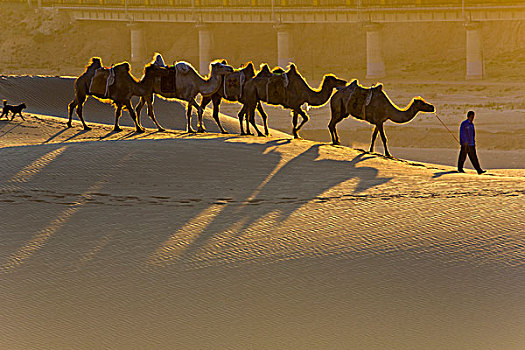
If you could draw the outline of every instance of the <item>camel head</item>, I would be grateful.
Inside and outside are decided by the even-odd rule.
[[[431,113],[435,111],[435,107],[431,104],[427,103],[424,99],[420,97],[417,97],[413,99],[413,101],[411,107],[418,111],[427,112]]]
[[[90,68],[94,70],[95,70],[102,67],[102,61],[100,57],[92,57],[89,62],[86,68]]]
[[[227,62],[224,60],[221,61],[215,61],[210,64],[211,69],[210,67],[211,76],[217,75],[221,75],[222,76],[226,74],[231,73],[235,70],[230,66],[222,62]]]
[[[338,78],[334,75],[330,74],[326,75],[325,75],[323,79],[323,86],[325,83],[328,87],[335,88],[340,88],[346,86],[347,82],[347,81]]]

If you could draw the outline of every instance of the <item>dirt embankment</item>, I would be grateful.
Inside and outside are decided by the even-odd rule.
[[[0,31],[2,38],[0,45],[0,74],[45,74],[78,75],[90,56],[100,56],[107,65],[130,59],[130,34],[126,23],[108,22],[86,22],[74,21],[65,13],[52,9],[40,9],[30,8],[25,5],[2,4],[0,14]],[[438,23],[388,24],[383,27],[383,53],[389,76],[416,79],[464,79],[465,54],[465,30],[462,23]],[[300,24],[292,26],[293,38],[292,52],[295,61],[306,76],[316,79],[329,71],[347,77],[364,77],[366,68],[366,33],[362,26],[355,24],[314,25],[310,24]],[[247,61],[276,63],[277,55],[276,33],[271,25],[259,25],[223,24],[211,26],[214,36],[212,54],[216,57],[226,57],[233,65],[240,65]],[[486,22],[483,27],[484,52],[487,75],[491,78],[521,81],[525,75],[525,25],[519,21],[503,22]],[[192,24],[164,24],[158,23],[145,26],[147,61],[155,51],[163,52],[168,62],[183,59],[198,64],[198,34]]]

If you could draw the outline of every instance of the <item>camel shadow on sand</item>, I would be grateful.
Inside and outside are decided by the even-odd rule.
[[[241,238],[244,233],[252,228],[254,224],[270,225],[269,232],[279,230],[279,225],[285,221],[302,207],[310,203],[316,203],[320,205],[334,197],[326,196],[327,191],[349,180],[358,180],[351,193],[342,195],[355,195],[366,190],[389,182],[391,178],[378,176],[378,169],[367,166],[356,166],[360,163],[376,157],[361,153],[351,160],[318,159],[320,154],[320,148],[328,146],[316,144],[287,162],[279,168],[279,161],[275,162],[275,166],[273,170],[268,171],[268,176],[260,183],[251,182],[249,191],[245,192],[246,196],[239,204],[225,203],[219,212],[207,226],[181,254],[180,258],[186,257],[190,259],[205,247],[211,239],[225,232],[229,232],[227,242],[221,242],[221,245],[227,245]],[[265,156],[274,156],[280,152],[271,149]],[[282,140],[268,142],[267,147],[278,145]],[[341,197],[339,192],[335,197]],[[264,223],[266,217],[269,221]]]

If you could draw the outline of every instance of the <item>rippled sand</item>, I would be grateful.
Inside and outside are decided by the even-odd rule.
[[[522,170],[498,170],[485,175],[457,174],[449,167],[389,159],[348,148],[292,139],[281,133],[272,138],[240,137],[236,135],[191,135],[181,132],[134,134],[131,128],[113,134],[109,126],[97,125],[87,134],[78,127],[66,130],[62,119],[26,114],[27,121],[0,122],[0,319],[0,349],[462,349],[522,349],[525,345],[525,215],[525,175]]]
[[[15,104],[17,97],[29,105],[26,120],[0,121],[0,349],[466,349],[524,349],[525,318],[525,169],[491,169],[487,175],[457,174],[451,167],[393,159],[348,148],[297,139],[273,129],[271,138],[240,137],[234,134],[186,134],[183,105],[157,99],[155,106],[160,123],[171,130],[162,134],[150,129],[144,134],[135,134],[132,127],[115,134],[107,123],[113,123],[113,108],[90,98],[84,113],[93,130],[85,133],[76,120],[72,129],[65,128],[64,118],[72,92],[72,78],[19,76],[0,78],[0,96]],[[238,132],[238,120],[221,115],[226,130]],[[207,110],[205,122],[210,131],[217,130]],[[122,125],[131,125],[131,120],[124,112]],[[144,126],[152,126],[143,113]]]

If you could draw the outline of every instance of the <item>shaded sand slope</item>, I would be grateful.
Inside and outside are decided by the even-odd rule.
[[[181,133],[134,135],[129,128],[121,134],[129,137],[118,141],[106,125],[87,133],[68,130],[51,139],[37,131],[63,127],[52,117],[28,117],[28,121],[2,136],[0,179],[0,296],[0,349],[465,349],[522,349],[525,345],[525,243],[525,178],[518,172],[501,171],[493,175],[454,174],[449,168],[386,159],[377,155],[301,140],[208,135],[191,136]],[[18,134],[33,135],[28,146],[8,147]],[[109,141],[85,141],[88,133],[95,140],[109,134]]]
[[[68,77],[36,76],[0,76],[0,99],[5,99],[11,104],[26,103],[28,112],[68,118],[68,105],[74,97],[74,78]],[[186,130],[186,104],[174,100],[169,101],[156,97],[154,105],[156,118],[163,127],[171,129]],[[86,122],[93,122],[109,124],[114,124],[115,112],[111,104],[103,103],[93,97],[89,97],[84,106],[83,115]],[[221,115],[221,122],[224,128],[230,132],[239,133],[238,120]],[[205,125],[208,131],[218,132],[219,130],[208,109],[205,115]],[[141,122],[145,127],[157,129],[147,115],[146,108],[143,108]],[[132,126],[133,122],[125,110],[120,119],[120,125]],[[193,126],[197,125],[196,112],[194,108]],[[133,106],[137,104],[138,98],[134,97]],[[79,119],[74,113],[74,121]]]

